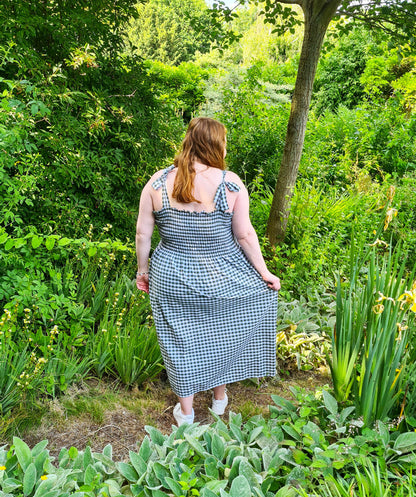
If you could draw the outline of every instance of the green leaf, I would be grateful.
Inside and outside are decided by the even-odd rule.
[[[296,411],[296,409],[297,409],[295,405],[289,401],[277,395],[271,395],[271,397],[274,403],[283,410],[285,410],[291,412]]]
[[[117,465],[121,474],[128,480],[132,482],[136,482],[140,478],[139,477],[135,469],[131,465],[126,463],[121,462]]]
[[[35,249],[39,247],[42,243],[43,241],[43,237],[36,235],[34,235],[31,242],[33,248]]]
[[[58,245],[61,246],[65,246],[71,243],[71,239],[67,238],[64,237],[64,238],[58,240]]]
[[[255,428],[250,432],[250,434],[248,440],[249,443],[253,442],[263,431],[263,426],[259,426]]]
[[[87,485],[91,485],[94,480],[94,479],[97,474],[97,473],[92,464],[91,464],[86,468],[84,476],[84,483]]]
[[[14,239],[10,238],[6,241],[5,248],[5,250],[9,250],[14,247],[15,241]]]
[[[97,247],[95,246],[90,246],[87,253],[88,253],[89,258],[90,257],[94,256],[97,252]]]
[[[298,441],[301,441],[301,437],[299,433],[297,432],[293,426],[287,425],[282,426],[283,430],[293,438]]]
[[[8,233],[2,233],[0,236],[0,244],[6,243],[5,242],[8,238]]]
[[[162,446],[166,438],[160,431],[155,428],[151,426],[147,425],[145,428],[146,432],[149,434],[151,439],[154,444]]]
[[[217,466],[217,460],[214,456],[210,456],[206,458],[205,459],[204,464],[205,470],[205,474],[209,477],[214,479],[218,479],[219,475],[219,472]]]
[[[45,243],[46,248],[50,251],[51,250],[54,248],[56,240],[56,238],[52,236],[48,237],[47,236]]]
[[[299,495],[295,488],[289,485],[283,487],[277,492],[275,497],[295,497]]]
[[[406,433],[400,434],[396,440],[395,441],[393,448],[402,452],[412,450],[416,445],[416,433],[414,432],[408,432]]]
[[[93,460],[91,449],[88,445],[85,450],[83,458],[83,462],[84,468],[87,468],[91,463],[92,465],[94,461]]]
[[[147,472],[147,465],[146,463],[140,455],[134,452],[130,451],[129,454],[130,460],[134,468],[137,472],[139,476]]]
[[[200,493],[200,497],[218,497],[218,494],[214,493],[213,491],[209,489],[205,486],[202,488]]]
[[[233,436],[237,441],[242,442],[244,441],[244,437],[240,427],[233,424],[230,424],[229,427],[231,432]]]
[[[30,449],[25,442],[20,439],[16,437],[13,437],[13,444],[15,448],[15,452],[19,463],[23,470],[26,471],[27,467],[31,464],[32,460],[32,455]]]
[[[226,480],[210,480],[212,481],[208,481],[204,486],[218,495],[219,490],[221,489],[225,489],[227,487],[228,481]]]
[[[206,455],[206,452],[203,447],[199,441],[197,441],[195,437],[193,437],[187,433],[185,433],[184,436],[185,438],[191,446],[198,454],[202,456]]]
[[[17,238],[19,239],[15,239],[14,246],[14,247],[18,249],[19,248],[27,244],[27,243],[26,239],[22,238]]]
[[[37,471],[34,463],[31,463],[27,468],[24,474],[23,481],[23,492],[25,496],[28,496],[32,491],[34,487],[37,480]]]
[[[69,451],[68,449],[68,454],[71,459],[73,460],[77,458],[78,456],[78,449],[74,447],[70,447]]]
[[[143,440],[140,447],[139,452],[139,454],[145,462],[147,462],[152,452],[152,450],[150,440],[148,436],[146,435]]]
[[[103,451],[103,455],[104,455],[109,458],[112,459],[112,446],[111,444],[107,444],[104,448]]]
[[[157,489],[158,490],[152,490],[152,497],[169,497],[167,496],[169,495],[162,491]]]
[[[230,497],[252,497],[251,488],[249,483],[245,477],[241,475],[238,475],[233,481],[231,485],[230,494],[229,492]]]
[[[212,454],[219,460],[222,461],[224,457],[225,453],[225,446],[223,441],[220,436],[215,433],[214,433],[212,437],[211,450]]]
[[[166,483],[170,489],[174,494],[174,495],[178,497],[178,496],[182,495],[182,489],[180,485],[175,480],[170,477],[165,477]]]
[[[36,444],[32,450],[32,457],[36,457],[43,452],[46,447],[48,443],[48,440],[44,440]]]
[[[338,411],[338,404],[335,398],[328,393],[327,391],[323,390],[323,397],[325,406],[332,415],[337,415]]]

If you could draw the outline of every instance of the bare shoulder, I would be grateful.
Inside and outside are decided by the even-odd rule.
[[[245,189],[245,186],[243,182],[239,176],[235,173],[227,170],[226,175],[225,177],[226,181],[230,181],[236,183],[240,188]]]
[[[155,181],[161,178],[166,169],[167,168],[165,168],[157,171],[152,175],[148,181],[145,186],[145,188],[150,188]]]

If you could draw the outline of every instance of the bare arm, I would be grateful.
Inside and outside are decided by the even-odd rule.
[[[249,198],[247,190],[242,183],[238,182],[241,188],[234,205],[234,213],[232,223],[233,232],[244,253],[249,261],[258,272],[269,287],[275,290],[280,290],[280,280],[268,270],[262,254],[257,235],[251,223],[249,216]]]
[[[139,277],[137,275],[136,284],[138,288],[148,293],[149,289],[148,267],[148,263],[151,245],[151,238],[154,228],[155,222],[153,212],[153,203],[151,193],[151,183],[147,183],[142,192],[140,200],[139,213],[136,228],[136,251]]]

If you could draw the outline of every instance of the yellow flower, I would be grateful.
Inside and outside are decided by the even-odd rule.
[[[395,300],[391,297],[387,297],[382,294],[383,293],[379,291],[378,293],[380,297],[375,301],[378,302],[383,302],[384,300],[393,301],[391,302],[395,303]]]
[[[411,289],[406,291],[400,296],[398,300],[402,302],[402,307],[406,304],[411,304],[410,310],[415,313],[416,313],[416,281],[414,281]]]
[[[2,471],[6,470],[6,467],[4,466],[0,466],[0,471]]]
[[[41,478],[41,480],[47,480],[48,479],[47,475],[43,475],[39,478]]]
[[[372,246],[381,245],[387,247],[390,245],[384,241],[377,238],[372,244],[369,245]]]
[[[378,304],[374,306],[373,307],[372,309],[375,314],[381,314],[384,310],[384,305],[382,304]]]
[[[393,217],[397,216],[398,211],[396,210],[398,209],[391,208],[387,210],[386,215],[384,227],[384,230],[388,230],[387,229],[390,223],[393,219]]]

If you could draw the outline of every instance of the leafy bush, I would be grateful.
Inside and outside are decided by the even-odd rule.
[[[133,279],[135,267],[132,255],[133,249],[118,241],[104,240],[92,241],[90,231],[89,238],[77,239],[62,238],[55,235],[44,236],[32,233],[21,238],[12,238],[5,233],[0,240],[0,253],[5,254],[5,265],[0,271],[1,302],[5,308],[0,323],[0,369],[4,374],[0,382],[0,408],[3,415],[8,414],[25,399],[27,407],[33,404],[39,395],[55,397],[65,391],[70,384],[84,378],[94,370],[102,374],[112,374],[128,385],[139,384],[155,375],[163,368],[154,328],[149,320],[150,306],[148,299],[138,298]],[[97,351],[97,347],[104,347],[104,359]],[[105,326],[111,334],[103,332]]]

